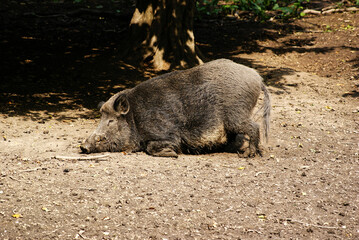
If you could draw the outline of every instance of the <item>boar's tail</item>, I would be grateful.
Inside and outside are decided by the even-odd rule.
[[[271,103],[271,101],[269,93],[267,88],[263,82],[262,83],[261,88],[264,94],[263,105],[263,116],[262,114],[263,121],[264,135],[265,137],[267,142],[268,142],[269,132],[270,125],[269,127],[270,121]]]

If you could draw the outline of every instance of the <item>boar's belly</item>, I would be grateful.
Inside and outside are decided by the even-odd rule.
[[[191,136],[192,142],[191,140],[190,145],[192,145],[192,147],[197,147],[201,148],[206,147],[216,146],[224,144],[227,142],[227,136],[225,130],[223,126],[218,126],[216,127],[212,127],[208,129],[206,129],[200,132],[199,136]]]

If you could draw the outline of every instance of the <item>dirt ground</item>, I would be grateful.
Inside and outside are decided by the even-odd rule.
[[[138,70],[115,56],[122,50],[116,43],[126,34],[122,30],[125,20],[110,16],[76,15],[69,17],[32,17],[26,3],[11,2],[2,9],[18,9],[1,13],[3,26],[0,33],[1,70],[2,80],[0,84],[0,239],[359,239],[359,13],[347,12],[316,16],[309,15],[302,19],[283,23],[279,21],[260,23],[231,19],[210,21],[202,20],[196,23],[196,41],[208,60],[224,57],[254,67],[263,75],[271,93],[272,101],[271,133],[269,143],[263,143],[266,152],[263,157],[239,158],[236,154],[218,153],[199,155],[180,155],[178,159],[152,157],[142,153],[111,153],[106,157],[96,160],[74,160],[58,158],[80,156],[79,145],[96,127],[99,115],[95,108],[99,101],[124,88],[132,86],[148,77],[150,73]],[[55,14],[58,9],[55,4],[34,10]]]

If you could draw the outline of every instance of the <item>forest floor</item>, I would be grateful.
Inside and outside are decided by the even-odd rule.
[[[239,158],[236,154],[218,153],[199,155],[180,155],[178,159],[152,157],[142,153],[109,153],[106,157],[95,160],[72,160],[58,156],[80,157],[79,145],[96,127],[100,116],[96,108],[98,102],[127,87],[131,87],[154,74],[141,71],[118,58],[122,50],[118,43],[125,37],[127,22],[118,16],[87,13],[46,17],[40,14],[56,14],[71,10],[58,3],[37,5],[35,9],[29,8],[32,2],[13,2],[2,3],[0,38],[1,66],[0,101],[0,239],[282,239],[359,239],[359,12],[346,12],[323,15],[311,15],[289,22],[255,23],[239,19],[203,20],[196,23],[195,33],[197,44],[208,60],[225,57],[255,68],[262,74],[271,93],[272,101],[271,133],[269,143],[263,143],[266,152],[263,157]]]

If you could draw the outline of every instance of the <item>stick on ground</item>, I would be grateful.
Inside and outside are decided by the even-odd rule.
[[[81,157],[83,156],[55,156],[56,159],[61,160],[77,160],[81,161],[90,160],[105,160],[101,158],[106,158],[110,155],[108,154],[104,154],[102,155],[87,156]]]

